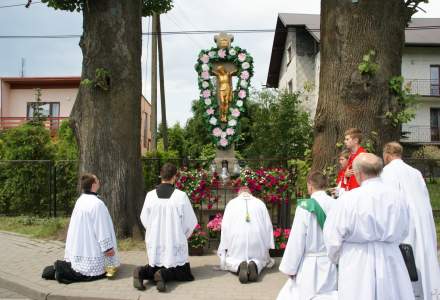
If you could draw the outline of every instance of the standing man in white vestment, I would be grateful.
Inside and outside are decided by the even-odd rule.
[[[111,266],[118,267],[120,264],[117,257],[117,241],[115,235],[112,221],[108,211],[103,201],[97,197],[97,192],[100,187],[100,183],[96,175],[90,174],[85,174],[81,176],[81,188],[83,192],[76,202],[71,217],[67,235],[64,261],[57,260],[53,266],[46,267],[43,272],[42,277],[46,279],[56,279],[58,282],[67,284],[75,282],[98,280],[105,277],[105,266]]]
[[[250,190],[246,187],[241,187],[236,198],[233,199],[227,204],[222,221],[220,244],[217,252],[220,258],[220,268],[237,274],[241,283],[253,282],[257,281],[258,276],[265,267],[274,263],[269,254],[269,250],[274,248],[273,228],[269,214],[265,204],[259,199],[251,195]]]
[[[409,216],[408,208],[399,191],[384,184],[379,176],[382,170],[382,160],[373,154],[362,153],[354,160],[353,167],[357,181],[362,185],[360,187],[345,193],[339,198],[327,217],[324,227],[324,240],[329,257],[334,263],[338,263],[338,296],[340,300],[412,300],[414,297],[408,272],[398,245],[406,236],[408,232]]]
[[[326,194],[325,189],[327,186],[327,177],[320,172],[312,172],[307,178],[307,188],[311,199],[299,199],[296,210],[290,236],[279,268],[279,270],[290,277],[280,292],[278,296],[277,300],[287,300],[291,299],[304,300],[314,299],[319,294],[336,294],[337,286],[337,272],[336,265],[331,262],[327,255],[324,243],[322,229],[327,215],[337,200],[334,199]]]
[[[188,240],[197,224],[197,220],[189,199],[185,192],[179,190],[174,187],[177,171],[176,167],[173,164],[167,163],[160,169],[161,183],[157,188],[147,193],[140,217],[142,223],[146,230],[145,238],[148,260],[148,265],[135,268],[133,275],[133,283],[134,287],[140,290],[144,290],[143,280],[150,280],[156,282],[156,287],[159,292],[166,292],[166,282],[173,281],[190,281],[194,280],[188,259]]]
[[[383,181],[386,184],[400,190],[404,195],[407,204],[409,208],[410,221],[409,224],[409,234],[403,242],[412,246],[414,253],[416,266],[419,280],[413,284],[414,292],[417,299],[431,300],[436,298],[440,293],[440,272],[437,255],[437,241],[436,232],[429,195],[425,182],[420,172],[402,161],[403,148],[398,142],[392,142],[385,145],[383,151],[384,162],[386,165],[381,175]]]

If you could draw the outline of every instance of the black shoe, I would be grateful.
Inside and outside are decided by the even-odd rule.
[[[154,280],[156,283],[156,287],[159,292],[165,292],[166,290],[166,285],[165,280],[164,280],[162,275],[161,270],[159,270],[155,272],[154,276]]]
[[[145,286],[143,284],[143,277],[142,279],[140,272],[141,274],[142,267],[136,267],[133,272],[133,284],[134,288],[135,288],[139,290],[145,290]]]
[[[239,277],[239,281],[243,284],[244,284],[248,282],[248,265],[246,261],[244,261],[240,263],[239,267],[239,271],[238,275]]]
[[[254,261],[250,261],[250,263],[248,265],[248,270],[249,274],[248,278],[250,282],[256,282],[258,278],[258,269],[256,263]]]

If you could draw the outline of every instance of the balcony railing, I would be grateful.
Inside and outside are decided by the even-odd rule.
[[[440,127],[420,126],[402,125],[402,133],[403,137],[401,139],[402,142],[413,143],[429,143],[440,144]]]
[[[440,96],[440,85],[438,80],[420,79],[406,79],[405,81],[405,85],[409,87],[411,91],[412,94],[415,94],[423,96]]]
[[[13,128],[21,125],[31,120],[33,118],[21,117],[0,117],[0,130]],[[62,120],[67,119],[67,117],[46,117],[43,123],[47,129],[48,129],[53,133],[58,131],[60,125]]]

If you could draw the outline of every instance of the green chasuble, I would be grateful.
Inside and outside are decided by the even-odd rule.
[[[303,198],[297,200],[297,206],[298,206],[310,212],[311,213],[315,214],[319,225],[322,230],[326,219],[326,215],[324,211],[317,201],[313,198],[309,198],[307,199]]]

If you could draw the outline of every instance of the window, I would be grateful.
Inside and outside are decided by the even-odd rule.
[[[287,49],[287,66],[289,65],[292,59],[292,47],[290,44],[289,47]]]
[[[34,114],[34,109],[36,109],[38,104],[41,113],[43,117],[56,118],[60,117],[59,116],[60,108],[60,103],[58,102],[28,102],[27,105],[27,118],[32,118]]]
[[[431,141],[440,141],[440,108],[431,108],[430,111],[430,118],[431,136]]]
[[[430,70],[430,78],[431,76],[430,89],[431,93],[429,94],[432,96],[440,96],[440,66],[438,65],[431,65]]]
[[[293,93],[293,83],[291,79],[288,83],[288,91],[289,93]]]
[[[50,129],[58,129],[60,124],[59,116],[60,112],[60,103],[58,102],[28,102],[27,105],[27,119],[32,119],[34,112],[38,104],[42,117],[49,118],[48,122],[49,120]]]

